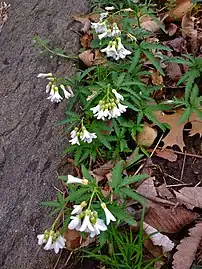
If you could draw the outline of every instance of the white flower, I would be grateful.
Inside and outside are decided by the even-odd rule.
[[[81,135],[80,136],[81,140],[84,142],[91,143],[93,139],[97,138],[96,134],[95,133],[91,133],[87,131],[85,127],[82,128],[84,128]]]
[[[51,77],[54,75],[51,73],[41,73],[36,76],[39,78],[44,78]]]
[[[78,128],[74,128],[76,129],[72,130],[70,134],[71,138],[75,138],[77,135]]]
[[[41,244],[46,243],[45,235],[43,234],[39,234],[41,235],[37,235],[38,243],[39,245],[43,245]]]
[[[68,175],[67,185],[68,184],[77,183],[87,185],[88,184],[88,180],[84,178],[85,179],[82,179],[75,177],[71,175]]]
[[[51,89],[51,85],[53,84],[49,83],[46,85],[46,93],[49,93]]]
[[[118,103],[118,108],[120,112],[121,113],[127,112],[126,111],[127,106],[123,105],[120,103]]]
[[[121,40],[121,39],[119,36],[117,39],[117,50],[118,56],[122,59],[124,59],[126,56],[131,54],[131,51],[130,51],[126,49],[125,48],[122,43]]]
[[[72,219],[68,226],[68,228],[71,230],[75,230],[73,229],[79,230],[81,226],[81,219],[79,215],[75,215],[77,216],[71,216],[70,219]]]
[[[117,22],[116,24],[114,21],[113,26],[111,33],[111,36],[108,37],[112,37],[120,35],[121,33],[120,29],[118,27]]]
[[[122,95],[118,93],[114,88],[112,91],[112,94],[113,92],[115,96],[118,101],[122,100],[123,102],[124,99]]]
[[[89,109],[94,113],[92,114],[95,114],[100,111],[102,107],[101,106],[99,103],[98,105],[92,108]]]
[[[108,209],[109,208],[107,208],[105,203],[102,203],[101,206],[103,209],[105,213],[106,218],[106,222],[108,226],[110,222],[111,221],[116,221],[116,219]]]
[[[90,221],[90,216],[91,212],[90,210],[86,210],[85,212],[85,216],[82,224],[79,230],[79,231],[83,232],[87,230],[88,228],[91,232],[95,232],[95,230],[92,225]]]
[[[59,93],[58,88],[59,87],[57,87],[53,85],[52,85],[50,93],[50,96],[46,99],[51,100],[51,102],[59,103],[63,99]]]
[[[65,89],[64,85],[61,84],[60,87],[63,91],[64,95],[66,99],[70,99],[68,98],[72,96],[71,94],[72,93],[70,93]]]
[[[105,225],[103,220],[99,218],[97,218],[96,222],[93,226],[93,227],[95,230],[95,234],[98,235],[100,234],[100,231],[106,231],[107,230],[107,226]]]
[[[44,247],[45,250],[49,250],[52,249],[52,245],[53,237],[54,232],[52,231],[51,231],[47,242],[45,246]]]
[[[80,145],[79,139],[77,135],[75,137],[68,141],[73,145],[76,144]]]
[[[101,34],[107,32],[107,27],[106,22],[100,22],[96,23],[91,23],[91,27],[96,30],[95,31],[95,32]]]
[[[116,48],[116,41],[110,41],[107,47],[103,49],[101,49],[101,52],[105,52],[107,55],[107,57],[111,57],[115,59],[117,59],[118,55]]]
[[[98,35],[98,37],[100,40],[106,37],[111,37],[111,31],[112,30],[108,29],[106,31]]]
[[[108,16],[109,13],[107,12],[103,12],[105,13],[101,13],[100,16],[100,21],[101,21]]]
[[[120,116],[121,114],[120,110],[116,107],[118,106],[114,106],[114,107],[111,112],[112,118],[116,118]]]
[[[80,205],[74,205],[73,208],[74,208],[72,212],[71,211],[71,215],[78,214],[80,214],[82,212],[83,208],[87,206],[87,204],[84,200]]]
[[[65,243],[66,239],[60,235],[60,236],[57,237],[56,241],[52,244],[51,249],[55,249],[54,250],[56,254],[59,252],[59,249],[63,249],[65,247]]]
[[[115,7],[113,6],[108,6],[104,8],[106,9],[104,10],[111,11],[115,9]]]

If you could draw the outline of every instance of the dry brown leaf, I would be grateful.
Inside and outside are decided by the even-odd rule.
[[[93,38],[93,36],[91,34],[85,33],[80,39],[82,47],[86,49],[90,49],[90,43]]]
[[[189,119],[190,123],[191,121],[192,127],[192,128],[189,134],[189,136],[194,136],[192,135],[199,134],[201,137],[202,135],[202,119],[200,119],[196,113],[192,113]]]
[[[94,58],[93,65],[97,65],[101,64],[105,65],[107,64],[107,60],[102,52],[98,49],[96,49],[95,52]]]
[[[64,234],[64,238],[66,239],[66,244],[65,242],[67,249],[71,250],[76,248],[80,246],[82,238],[79,232],[75,230],[73,230],[67,229]]]
[[[136,190],[136,192],[140,194],[144,197],[153,201],[166,204],[169,205],[174,205],[176,204],[172,202],[161,198],[157,197],[158,195],[156,189],[154,185],[154,177],[151,177],[145,180],[140,184]]]
[[[188,41],[188,46],[190,47],[190,51],[193,53],[195,53],[197,51],[198,47],[198,33],[194,26],[194,22],[195,18],[190,16],[191,15],[185,15],[182,20],[182,34],[184,38],[189,38]]]
[[[168,41],[164,41],[163,43],[166,47],[167,46],[171,47],[174,51],[178,52],[182,52],[183,50],[184,43],[184,39],[183,37],[180,37],[176,38],[172,40]]]
[[[176,196],[176,198],[186,206],[188,207],[186,208],[192,209],[196,207],[201,208],[202,208],[202,187],[183,187],[179,192],[175,191],[174,192]]]
[[[176,24],[172,23],[170,23],[169,25],[169,29],[168,27],[167,31],[169,35],[169,36],[173,36],[177,31],[178,27]]]
[[[172,207],[165,207],[160,205],[160,204],[149,201],[149,208],[145,216],[145,217],[144,221],[161,232],[170,233],[174,233],[179,232],[182,228],[191,223],[198,218],[198,214],[188,210],[182,206],[178,206],[174,208]]]
[[[154,142],[155,138],[156,140],[157,135],[157,131],[154,129],[148,126],[144,125],[144,126],[141,131],[141,132],[138,133],[135,139],[136,143],[137,141],[138,146],[146,147],[150,147]]]
[[[90,174],[91,175],[96,179],[97,183],[102,180],[105,179],[106,179],[106,175],[111,171],[114,166],[111,161],[108,162],[98,168],[94,169],[94,170],[89,172]]]
[[[172,250],[174,248],[174,244],[167,236],[162,234],[156,229],[150,225],[144,222],[143,223],[143,229],[146,234],[150,236],[150,240],[153,242],[154,246],[161,246],[163,251],[163,254],[168,252]]]
[[[166,186],[166,184],[163,184],[161,185],[160,186],[156,188],[158,193],[160,197],[168,199],[171,199],[175,197],[173,195]]]
[[[82,23],[83,27],[82,26],[81,31],[85,33],[89,31],[91,27],[91,22],[89,18],[89,14],[85,15],[87,14],[75,14],[73,17],[75,18],[73,19],[81,23]]]
[[[166,70],[166,73],[170,80],[175,81],[173,82],[178,82],[179,80],[182,76],[182,74],[180,66],[176,63],[168,63]]]
[[[160,75],[158,71],[153,71],[151,76],[153,85],[162,85],[163,83],[163,79],[162,75]]]
[[[191,8],[192,7],[192,3],[191,0],[177,0],[176,3],[176,7],[172,10],[171,10],[168,19],[167,17],[167,21],[173,21],[177,19],[182,19],[183,16],[188,13],[188,12]]]
[[[197,249],[198,249],[200,242],[202,239],[202,222],[198,222],[195,227],[191,228],[189,231],[189,237],[184,237],[186,238],[182,239],[180,243],[177,247],[177,252],[174,254],[173,259],[173,269],[190,269],[195,257]]]
[[[165,150],[156,149],[155,154],[157,156],[161,158],[169,160],[171,162],[176,162],[177,160],[177,155],[171,150],[163,149]]]
[[[179,124],[179,120],[183,113],[183,111],[182,109],[178,109],[174,114],[168,115],[164,114],[163,112],[157,111],[153,112],[157,119],[162,123],[166,123],[170,125],[170,131],[162,141],[164,142],[164,146],[163,149],[164,149],[168,146],[178,145],[182,152],[183,150],[184,145],[185,146],[183,138],[183,133],[184,123]]]
[[[141,27],[150,32],[154,33],[160,30],[160,28],[159,24],[157,24],[154,20],[153,21],[151,17],[148,21],[145,21],[141,23]]]
[[[92,66],[93,64],[94,58],[94,54],[92,50],[90,48],[89,50],[85,50],[85,51],[79,54],[80,61],[81,60],[82,60],[84,64],[88,67]]]
[[[149,239],[145,239],[143,243],[145,248],[146,248],[149,253],[153,255],[153,257],[157,257],[156,258],[161,256],[163,255],[162,250],[163,249],[159,246],[154,246],[151,240]],[[145,236],[146,238],[146,235]]]

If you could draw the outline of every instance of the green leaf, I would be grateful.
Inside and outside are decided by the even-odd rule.
[[[186,109],[185,110],[181,117],[179,121],[179,124],[184,123],[182,122],[188,121],[189,117],[191,114],[191,108],[189,107]]]
[[[93,39],[90,44],[90,47],[93,48],[100,48],[100,40],[98,39]]]
[[[122,174],[124,161],[122,160],[123,161],[119,161],[113,169],[112,172],[112,178],[110,184],[112,188],[116,188],[121,184],[122,178]]]
[[[108,205],[108,208],[116,218],[118,222],[118,220],[120,220],[125,222],[129,224],[129,225],[136,226],[137,224],[133,217],[126,212],[120,207],[116,207],[112,205]]]
[[[117,136],[118,138],[120,135],[120,129],[115,119],[112,120],[114,129]]]
[[[125,71],[124,73],[119,74],[119,75],[116,82],[116,86],[119,87],[120,87],[124,80],[126,75]]]
[[[59,192],[57,192],[57,195],[59,203],[63,206],[65,203],[65,201],[63,195]]]
[[[190,103],[193,104],[196,102],[198,95],[199,92],[197,84],[194,84],[194,86],[191,92],[190,99]]]
[[[124,178],[120,186],[118,187],[122,187],[133,183],[138,182],[145,179],[149,177],[147,174],[139,174],[141,175],[128,176]]]
[[[40,203],[42,204],[40,205],[50,207],[61,208],[61,204],[57,201],[45,201]]]
[[[147,59],[151,61],[152,65],[153,64],[157,71],[159,71],[161,75],[164,75],[164,72],[160,65],[160,64],[153,55],[152,53],[147,50],[142,49],[142,51],[147,58]]]
[[[63,180],[61,181],[67,182],[68,178],[68,176],[65,176],[61,175],[63,176],[58,176],[58,179]]]
[[[83,177],[91,182],[95,182],[95,180],[89,173],[88,169],[83,165],[81,167]]]
[[[121,188],[120,191],[129,197],[137,201],[143,205],[145,205],[146,200],[140,195],[132,190],[133,189],[128,188],[124,187],[126,188]]]
[[[65,217],[61,231],[62,236],[63,235],[67,228],[67,226],[70,220],[70,216],[69,215]]]
[[[150,43],[143,41],[142,41],[140,45],[141,48],[144,49],[151,49],[149,50],[157,49],[169,51],[171,51],[171,50],[170,48],[160,44],[154,43]]]
[[[134,70],[138,63],[140,59],[141,52],[139,48],[137,48],[134,53],[134,57],[133,58],[130,66],[128,70],[129,74],[130,73]]]
[[[87,188],[83,186],[78,190],[74,191],[69,194],[68,199],[70,202],[73,202],[77,200],[77,198],[79,198],[85,194],[89,191],[89,188]]]

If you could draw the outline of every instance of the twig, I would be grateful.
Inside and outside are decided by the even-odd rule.
[[[185,153],[183,161],[181,173],[180,177],[180,181],[182,181],[184,173],[185,164],[186,160],[186,153]]]
[[[175,177],[168,174],[164,172],[165,175],[179,182],[184,182],[176,178]]]
[[[177,184],[171,185],[167,185],[165,186],[169,188],[172,187],[176,187],[183,186],[192,185],[192,183],[184,183],[182,184]]]
[[[73,252],[72,250],[68,257],[65,263],[65,267],[67,265],[73,253]]]
[[[53,184],[52,183],[53,188],[62,194],[64,194],[62,193],[64,192],[59,189]]]
[[[181,152],[168,149],[165,150],[181,155],[185,155],[185,153],[187,157],[188,156],[202,159],[202,156],[201,155],[191,154],[186,152],[186,153]],[[158,149],[162,150],[162,149],[160,146]]]
[[[70,28],[70,30],[74,32],[81,37],[82,35],[82,34],[75,30],[76,29]]]
[[[201,181],[200,181],[193,187],[198,187],[201,183]]]
[[[134,174],[135,175],[137,175],[142,168],[143,168],[145,164],[141,164],[139,168],[138,168]]]
[[[155,147],[150,155],[150,159],[152,157],[158,147],[158,146],[162,139],[164,134],[162,134],[160,138]]]
[[[62,254],[62,250],[61,249],[60,254],[55,264],[53,269],[56,269]]]

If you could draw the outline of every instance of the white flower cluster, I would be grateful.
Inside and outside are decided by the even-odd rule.
[[[91,23],[91,27],[96,30],[94,31],[99,34],[98,37],[100,40],[107,37],[112,37],[119,36],[121,33],[120,29],[118,27],[116,22],[115,22],[112,24],[109,23],[107,19],[104,19],[108,16],[108,12],[104,13],[102,13],[100,14],[100,18],[99,22],[95,23]]]
[[[70,218],[71,220],[68,226],[69,230],[73,230],[75,229],[81,232],[86,232],[90,234],[90,238],[100,234],[100,231],[106,231],[107,227],[102,219],[98,218],[98,215],[96,211],[93,211],[88,208],[87,209],[83,211],[84,208],[88,205],[86,201],[84,201],[79,205],[74,205],[73,208],[74,208],[72,212],[71,211],[71,216]],[[101,207],[102,207],[105,213],[106,219],[106,224],[109,225],[110,221],[116,221],[116,220],[112,213],[110,212],[105,203],[101,203]],[[73,183],[88,184],[88,181],[85,179],[81,179],[68,174],[68,178],[67,182],[68,184]]]
[[[87,130],[84,125],[80,130],[76,127],[73,131],[71,131],[70,135],[72,139],[69,141],[72,145],[76,144],[80,145],[80,141],[78,140],[80,140],[84,142],[91,143],[93,139],[96,139],[97,137],[95,133],[91,133],[87,131]]]
[[[107,57],[111,57],[115,59],[115,60],[124,59],[126,56],[131,54],[131,51],[128,50],[123,46],[120,35],[121,35],[121,31],[118,26],[116,22],[115,22],[111,25],[106,18],[105,20],[103,19],[107,17],[108,13],[108,12],[105,13],[101,13],[99,22],[95,23],[91,23],[91,27],[96,30],[95,31],[98,35],[98,37],[100,40],[104,38],[111,37],[116,37],[115,40],[110,41],[107,47],[101,50],[101,52],[107,53]],[[108,7],[107,6],[108,10],[113,10],[112,7]]]
[[[59,231],[55,232],[53,230],[49,231],[47,229],[44,233],[44,234],[37,235],[38,240],[38,244],[40,245],[45,244],[44,248],[45,250],[49,250],[54,249],[55,253],[58,253],[61,248],[62,250],[65,246],[65,243],[66,239],[60,235]]]
[[[101,100],[98,105],[90,109],[93,113],[96,118],[99,119],[105,120],[108,119],[115,118],[119,117],[122,113],[126,112],[126,108],[128,107],[120,103],[121,99],[123,101],[124,99],[122,95],[118,93],[114,88],[112,91],[113,94],[116,99],[115,101],[113,97],[110,101]]]
[[[131,51],[127,50],[123,45],[120,37],[117,37],[114,41],[110,41],[107,47],[103,49],[101,49],[101,52],[105,52],[107,55],[107,57],[111,57],[115,59],[115,60],[124,59],[126,56],[131,54]]]
[[[46,86],[46,93],[49,93],[50,95],[47,99],[51,101],[52,102],[57,103],[62,102],[60,101],[64,99],[63,98],[60,94],[59,92],[59,88],[63,91],[64,97],[64,98],[69,99],[69,98],[74,96],[73,92],[70,86],[67,86],[67,90],[63,84],[60,84],[59,87],[56,85],[56,79],[54,78],[52,73],[46,73],[48,74],[41,73],[36,77],[41,78],[46,78],[50,81],[49,82]]]

